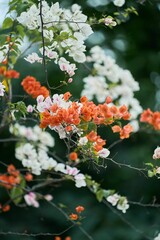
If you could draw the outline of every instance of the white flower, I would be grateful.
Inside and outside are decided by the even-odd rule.
[[[117,209],[121,210],[123,213],[126,213],[126,211],[129,207],[129,205],[127,199],[125,197],[121,197],[118,202],[117,207]]]
[[[50,40],[48,41],[52,41],[54,36],[54,34],[52,30],[48,30],[44,29],[43,32],[44,37],[48,39]]]
[[[98,156],[102,158],[107,158],[109,156],[110,152],[108,149],[104,148],[102,150],[98,151]]]
[[[75,167],[73,167],[73,168],[67,165],[66,168],[66,174],[74,176],[78,174],[79,172],[79,170]]]
[[[50,135],[51,134],[45,131],[41,131],[40,135],[39,136],[39,141],[44,145],[48,146],[49,147],[53,147],[55,144],[54,138]]]
[[[5,88],[5,87],[0,81],[0,96],[4,96]]]
[[[27,112],[32,113],[34,109],[32,105],[28,105],[27,108]]]
[[[88,140],[89,139],[85,136],[86,137],[81,137],[78,142],[78,145],[82,146],[87,144]]]
[[[159,146],[154,150],[153,159],[160,159],[160,147]]]
[[[156,174],[160,174],[160,168],[159,166],[156,170]]]
[[[39,57],[37,53],[33,52],[34,53],[30,54],[25,58],[24,59],[32,64],[33,63],[37,62],[42,63],[42,58]]]
[[[0,53],[0,63],[5,60],[5,55],[1,50]]]
[[[121,7],[125,4],[125,0],[113,0],[114,5],[120,7]]]
[[[156,240],[160,240],[160,233],[153,239]]]
[[[75,185],[77,188],[84,187],[86,186],[85,177],[83,174],[80,173],[73,178],[75,178],[75,182],[76,184]]]
[[[117,25],[116,21],[114,21],[112,17],[106,17],[104,20],[104,24],[107,26],[116,26]]]
[[[20,160],[27,159],[31,159],[29,158],[34,159],[38,158],[37,157],[37,154],[35,149],[34,149],[33,145],[29,144],[31,143],[27,143],[23,145],[20,145],[20,146],[16,148],[16,158]]]
[[[36,208],[40,207],[39,206],[39,204],[37,200],[36,199],[36,194],[32,192],[31,192],[28,194],[24,195],[24,197],[25,201],[28,206],[32,206]]]
[[[55,166],[54,170],[57,172],[60,171],[58,172],[66,173],[65,164],[61,163],[59,163]]]
[[[75,64],[70,64],[69,60],[68,62],[64,57],[61,57],[58,62],[59,66],[62,72],[63,71],[64,71],[68,73],[71,78],[75,73],[74,71],[77,69]]]
[[[111,203],[113,205],[111,206],[116,206],[120,198],[120,195],[116,194],[112,194],[114,195],[111,195],[107,197],[107,201]]]
[[[53,200],[53,196],[49,194],[47,194],[43,197],[48,201],[52,201]]]

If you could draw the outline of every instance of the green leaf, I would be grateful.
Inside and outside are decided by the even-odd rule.
[[[20,25],[17,25],[16,27],[19,34],[22,38],[26,35],[25,34],[24,27]]]
[[[13,20],[11,18],[7,17],[3,22],[2,28],[4,29],[11,28],[13,25]]]
[[[103,190],[103,197],[107,198],[109,196],[114,194],[115,192],[115,190]]]
[[[25,179],[21,176],[21,178],[20,185],[18,186],[16,186],[11,189],[10,196],[13,202],[16,204],[20,203],[22,199],[24,192],[24,188],[26,184],[26,183]]]
[[[101,189],[97,191],[96,196],[97,199],[100,203],[102,200],[104,195],[104,191]]]
[[[148,177],[153,177],[155,175],[153,171],[149,170],[148,173]]]
[[[88,130],[87,130],[89,134],[91,131],[97,132],[95,131],[97,131],[97,127],[95,123],[91,122],[89,122],[88,125]]]
[[[146,166],[149,166],[153,168],[153,164],[151,163],[145,163]]]

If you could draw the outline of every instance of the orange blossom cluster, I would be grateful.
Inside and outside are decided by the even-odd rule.
[[[33,97],[31,98],[37,98],[37,96],[42,95],[46,98],[47,97],[49,96],[49,92],[47,88],[43,86],[41,86],[40,82],[36,80],[37,79],[31,76],[26,76],[28,77],[24,78],[21,84],[22,85],[24,90],[30,95]]]
[[[87,97],[83,96],[80,100],[80,103],[74,102],[72,102],[68,108],[59,107],[56,103],[51,106],[50,109],[46,109],[45,111],[41,113],[41,121],[40,126],[41,128],[45,128],[48,126],[55,127],[61,125],[68,128],[69,126],[72,130],[72,125],[76,126],[81,127],[81,123],[83,124],[88,122],[92,122],[97,125],[109,125],[113,123],[117,120],[123,119],[124,120],[129,120],[130,116],[130,112],[129,114],[128,109],[125,105],[118,107],[114,105],[109,105],[110,101],[110,98],[107,98],[105,103],[96,105],[91,101],[88,100]],[[128,124],[122,129],[120,126],[119,129],[112,128],[113,132],[119,132],[120,134],[120,138],[128,138],[130,133],[133,131],[132,125]],[[67,92],[67,93],[64,94],[64,99],[66,102],[71,95],[71,94]],[[100,139],[96,141],[101,141]]]
[[[160,112],[156,111],[157,112],[152,112],[149,108],[146,110],[141,114],[140,121],[143,122],[147,123],[153,126],[155,130],[160,130]]]

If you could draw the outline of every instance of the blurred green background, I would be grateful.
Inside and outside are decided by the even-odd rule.
[[[135,94],[144,109],[149,108],[160,111],[160,1],[152,1],[126,1],[125,7],[131,3],[138,9],[139,16],[133,15],[125,22],[111,30],[107,27],[93,26],[95,33],[88,39],[87,44],[88,49],[95,45],[99,45],[107,49],[108,53],[115,57],[118,64],[122,67],[130,70],[134,77],[140,84],[141,91]],[[69,211],[72,212],[77,205],[83,205],[86,209],[84,213],[85,218],[82,222],[82,226],[94,240],[143,240],[152,239],[160,228],[160,208],[147,208],[134,205],[131,205],[126,214],[121,213],[109,208],[102,203],[98,203],[94,195],[86,189],[75,189],[74,184],[66,183],[61,188],[45,189],[46,193],[53,193],[55,203],[62,203],[68,206]],[[85,164],[82,168],[93,176],[94,179],[101,183],[104,188],[109,189],[115,189],[122,195],[126,195],[130,201],[143,202],[148,203],[156,199],[156,203],[160,203],[159,180],[154,178],[150,179],[138,171],[124,167],[120,168],[109,161],[107,169],[101,169],[99,173],[93,168]],[[49,232],[58,233],[67,228],[71,224],[54,208],[45,202],[40,202],[41,207],[39,209],[29,208],[18,208],[13,205],[11,211],[1,215],[0,220],[0,231],[26,232],[31,233]],[[160,142],[160,137],[156,132],[148,133],[144,131],[134,134],[129,140],[125,140],[112,148],[112,156],[116,155],[115,160],[119,162],[128,164],[138,167],[144,167],[144,162],[151,162],[153,151]],[[90,0],[86,1],[78,0],[59,1],[61,6],[68,7],[74,3],[80,4],[85,14],[98,17],[104,14],[108,15],[117,10],[112,3],[107,4],[108,0]],[[14,81],[14,94],[23,92],[20,86],[22,78],[28,75],[32,75],[42,82],[44,81],[44,72],[40,65],[32,65],[21,59],[20,59],[16,65],[15,69],[21,72],[21,80]],[[74,98],[80,98],[80,90],[83,86],[81,79],[89,73],[80,65],[72,84],[56,91],[52,91],[59,93],[70,90]],[[1,161],[6,161],[6,163],[17,163],[14,157],[14,143],[0,143]],[[30,240],[37,239],[54,240],[53,236],[30,237],[7,235],[0,235],[0,240]],[[52,63],[48,67],[50,85],[57,84],[63,77]],[[76,227],[74,227],[62,235],[64,237],[70,235],[73,240],[85,240],[89,239]],[[64,157],[66,152],[65,146],[55,134],[56,144],[56,151],[60,157]],[[110,145],[115,139],[106,131],[102,128],[102,134],[104,138],[107,134],[107,144]],[[0,188],[1,194],[1,203],[7,198],[4,190]],[[7,130],[1,133],[1,138],[7,136]],[[57,1],[49,1],[54,3]]]

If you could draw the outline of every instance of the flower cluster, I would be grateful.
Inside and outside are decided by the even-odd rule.
[[[10,126],[10,129],[9,129],[11,133],[20,138],[20,140],[21,142],[24,137],[24,141],[29,141],[34,143],[34,145],[35,145],[42,149],[48,150],[48,147],[53,147],[55,143],[54,139],[51,135],[51,134],[46,131],[42,131],[42,130],[39,126],[35,125],[34,127],[27,127],[23,125],[17,123],[15,124]]]
[[[0,185],[6,188],[7,189],[11,189],[17,184],[19,184],[21,179],[20,178],[20,172],[13,166],[15,165],[10,164],[7,169],[7,173],[5,174],[1,174],[0,177]]]
[[[43,97],[47,97],[49,96],[49,92],[47,88],[43,86],[41,86],[40,82],[36,80],[37,79],[31,76],[26,76],[28,77],[24,78],[22,82],[21,83],[21,84],[26,92],[30,95],[33,97],[31,98],[36,98],[40,95],[45,96]]]
[[[81,93],[81,95],[86,95],[90,101],[95,97],[99,102],[103,102],[107,96],[109,96],[120,105],[124,104],[130,109],[131,117],[131,123],[134,128],[134,131],[138,130],[138,122],[135,120],[142,111],[142,107],[140,106],[139,102],[134,96],[134,92],[139,90],[139,86],[138,82],[136,82],[131,74],[128,70],[125,70],[116,64],[115,60],[111,57],[106,55],[104,50],[103,50],[98,46],[94,46],[90,51],[90,56],[87,57],[87,61],[93,63],[93,71],[92,69],[93,75],[88,76],[83,79],[84,83],[85,83],[84,88]]]
[[[92,131],[87,134],[86,136],[82,137],[79,138],[78,143],[77,151],[82,155],[84,159],[90,158],[88,159],[93,159],[98,160],[99,156],[101,158],[107,158],[109,156],[110,152],[108,149],[103,147],[106,143],[106,141],[101,138],[96,132],[92,130]]]
[[[24,125],[15,124],[10,127],[10,132],[16,136],[20,138],[19,142],[17,145],[15,155],[18,160],[22,161],[22,165],[30,170],[33,174],[37,175],[41,175],[42,170],[54,170],[55,172],[59,172],[66,175],[71,176],[71,179],[75,181],[76,188],[77,187],[87,186],[86,185],[85,181],[85,177],[77,168],[73,168],[63,163],[59,163],[51,157],[48,156],[48,147],[53,147],[54,145],[54,140],[53,138],[48,132],[42,131],[42,129],[38,126],[37,125],[32,128],[23,126]]]
[[[129,207],[128,201],[127,201],[126,197],[118,195],[116,192],[115,194],[111,195],[106,198],[106,200],[112,204],[112,206],[117,206],[117,209],[121,210],[123,213],[126,213],[126,211]]]
[[[92,122],[96,125],[108,125],[112,124],[117,120],[123,119],[127,121],[130,117],[127,107],[124,105],[120,107],[116,107],[115,105],[110,105],[106,102],[103,104],[99,104],[97,105],[87,99],[85,96],[81,97],[80,102],[73,102],[67,99],[72,95],[68,92],[60,95],[56,94],[51,98],[47,96],[46,100],[43,96],[38,96],[37,101],[37,109],[41,114],[41,122],[40,126],[45,129],[48,125],[52,129],[56,130],[59,134],[61,138],[66,137],[67,130],[69,125],[71,131],[78,131],[80,128],[82,132],[84,124],[88,122]]]
[[[153,159],[160,159],[160,147],[159,146],[154,150]]]
[[[1,75],[5,78],[19,78],[20,75],[19,72],[15,71],[17,70],[11,69],[7,70],[5,66],[1,66],[0,69],[0,75]]]
[[[79,219],[80,218],[80,214],[86,209],[82,206],[77,206],[75,209],[76,213],[73,213],[69,215],[69,218],[73,221],[75,221]]]
[[[143,122],[147,123],[151,125],[152,125],[155,130],[160,130],[160,112],[156,111],[157,112],[152,112],[149,108],[143,112],[140,117],[140,121]]]
[[[46,41],[45,48],[40,48],[39,50],[41,54],[48,58],[48,60],[54,59],[55,63],[58,64],[61,70],[66,72],[70,76],[74,75],[74,71],[76,68],[75,64],[72,64],[64,58],[60,58],[61,51],[64,51],[68,56],[73,58],[75,62],[85,62],[86,58],[85,54],[86,48],[84,42],[88,36],[92,34],[92,30],[89,24],[86,23],[88,17],[82,13],[80,6],[76,4],[72,5],[71,9],[61,9],[58,2],[49,6],[46,1],[42,1],[42,7],[40,3],[37,7],[34,3],[26,12],[22,12],[18,18],[17,16],[17,21],[30,30],[40,29],[38,31],[43,32],[43,36]],[[38,62],[42,63],[42,57],[39,57],[37,53],[34,52],[24,59],[31,63]],[[42,18],[43,20],[43,29],[42,26]]]
[[[79,170],[75,167],[73,168],[68,165],[66,165],[63,163],[59,163],[51,157],[49,157],[46,151],[46,150],[40,148],[36,149],[33,145],[29,143],[24,143],[26,144],[22,144],[16,148],[16,153],[15,155],[18,160],[22,161],[22,165],[27,168],[30,169],[31,172],[36,175],[40,175],[43,169],[44,170],[50,170],[64,174],[70,176],[73,181],[75,181],[75,186],[79,188],[85,186],[86,186],[85,177],[82,173],[79,173]]]

